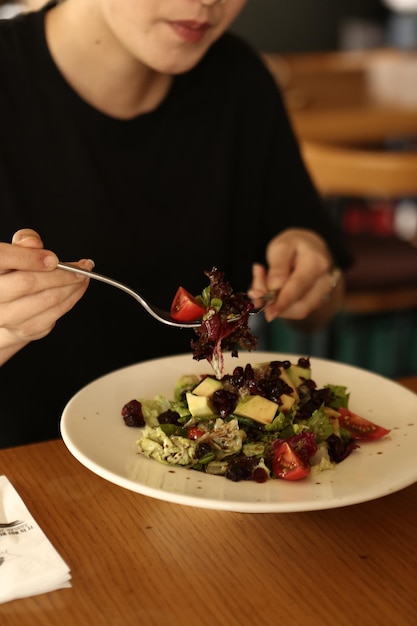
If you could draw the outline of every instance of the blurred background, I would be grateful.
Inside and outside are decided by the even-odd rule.
[[[388,8],[379,0],[293,0],[289,2],[277,0],[250,0],[235,24],[234,30],[252,43],[257,49],[267,52],[289,53],[300,52],[336,50],[343,46],[345,37],[364,39],[363,44],[377,45],[381,43],[389,12]],[[348,33],[353,29],[353,35]]]
[[[417,0],[293,0],[286,2],[275,0],[250,0],[232,30],[244,37],[262,54],[282,89],[307,165],[328,208],[345,231],[356,258],[356,264],[348,275],[348,291],[344,309],[329,329],[309,336],[292,331],[279,321],[255,329],[261,340],[261,348],[335,359],[394,378],[414,374],[417,370]]]

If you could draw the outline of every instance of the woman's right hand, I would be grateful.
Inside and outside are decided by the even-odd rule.
[[[12,356],[31,341],[44,337],[51,332],[57,320],[71,309],[85,293],[90,280],[82,275],[56,270],[58,259],[54,253],[44,249],[41,237],[32,229],[22,229],[15,233],[10,244],[0,242],[0,365],[4,363]],[[94,264],[89,260],[78,261],[79,268],[91,270]]]

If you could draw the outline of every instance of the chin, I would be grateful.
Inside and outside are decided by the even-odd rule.
[[[187,54],[183,52],[176,54],[171,52],[158,59],[155,58],[150,65],[154,70],[164,74],[176,75],[185,73],[191,70],[200,62],[207,52],[208,46],[203,49],[198,51],[194,51]]]
[[[198,63],[200,59],[194,63],[190,64],[172,64],[163,68],[159,71],[164,74],[173,75],[179,75],[184,74],[193,69]]]

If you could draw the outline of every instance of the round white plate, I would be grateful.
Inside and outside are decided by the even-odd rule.
[[[158,393],[172,399],[175,383],[182,374],[199,373],[212,373],[207,361],[196,361],[188,354],[143,362],[105,375],[83,388],[69,401],[62,415],[61,430],[64,442],[74,457],[93,472],[113,483],[144,495],[175,503],[212,509],[254,513],[306,511],[341,507],[371,500],[397,491],[417,481],[417,395],[398,384],[368,371],[323,359],[311,358],[312,377],[319,387],[328,383],[345,385],[350,393],[350,409],[392,431],[386,438],[373,442],[365,443],[334,469],[316,474],[312,472],[307,479],[296,482],[274,479],[262,484],[250,481],[234,482],[218,476],[213,476],[185,468],[168,466],[138,454],[135,445],[141,430],[125,426],[120,412],[124,404],[134,398],[151,398]],[[232,358],[230,354],[225,355],[225,373],[232,373],[235,366],[267,361],[288,359],[295,363],[299,356],[262,352],[240,353],[239,358]]]

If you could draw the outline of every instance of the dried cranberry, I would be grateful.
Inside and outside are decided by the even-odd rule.
[[[134,399],[127,403],[123,406],[121,414],[123,418],[125,425],[131,427],[141,427],[145,425],[144,417],[142,411],[142,405],[138,400]]]
[[[226,469],[225,476],[226,478],[235,482],[238,482],[242,480],[250,480],[252,476],[254,466],[258,460],[242,455],[237,457],[230,462],[228,468]]]
[[[267,481],[269,478],[268,472],[262,467],[256,467],[252,473],[252,480],[259,483],[263,483]]]
[[[238,397],[234,392],[228,391],[224,389],[220,389],[215,391],[212,397],[212,401],[215,408],[219,415],[224,419],[233,412],[236,406]]]
[[[212,451],[210,444],[203,442],[198,445],[196,451],[196,457],[199,459],[211,453]]]
[[[173,424],[177,425],[180,417],[179,413],[170,409],[168,409],[168,410],[162,413],[158,416],[158,420],[159,424]]]

